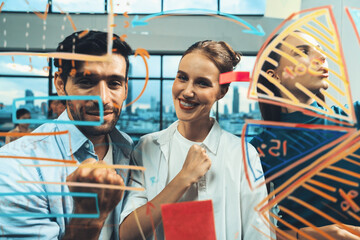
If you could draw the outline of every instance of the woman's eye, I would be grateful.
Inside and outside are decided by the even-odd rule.
[[[187,77],[183,75],[178,75],[177,78],[183,81],[187,80]]]
[[[207,87],[211,85],[207,82],[205,81],[199,81],[198,84],[199,85],[203,87]]]

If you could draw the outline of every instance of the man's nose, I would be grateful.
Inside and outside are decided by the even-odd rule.
[[[98,87],[99,91],[98,95],[99,95],[102,101],[103,105],[104,105],[108,104],[111,100],[111,93],[106,81],[102,80],[101,82],[100,80]]]

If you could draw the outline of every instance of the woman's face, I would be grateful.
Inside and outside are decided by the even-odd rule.
[[[327,89],[328,85],[327,80],[329,76],[328,71],[328,64],[325,56],[321,51],[319,43],[311,36],[300,32],[295,32],[286,38],[282,44],[280,49],[283,53],[280,59],[276,73],[280,80],[281,84],[297,97],[306,96],[299,88],[295,86],[295,83],[299,83],[310,91],[315,94],[319,92],[320,89]]]
[[[215,64],[200,52],[195,51],[186,55],[181,59],[176,77],[173,84],[172,91],[173,99],[177,116],[180,121],[195,121],[209,119],[209,114],[213,104],[224,96],[227,90],[219,85],[219,77],[220,73]]]

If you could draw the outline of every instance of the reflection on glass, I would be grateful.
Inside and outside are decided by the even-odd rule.
[[[35,96],[35,97],[42,96],[47,96],[48,90],[48,78],[8,78],[0,77],[0,132],[6,132],[14,128],[14,124],[12,122],[12,109],[13,99],[18,98],[28,97]],[[31,113],[32,119],[47,119],[47,100],[41,100],[33,101],[29,100],[29,101],[18,102],[17,108],[24,108],[28,109]],[[32,128],[38,127],[34,125],[29,126]]]
[[[234,14],[259,14],[263,15],[265,13],[266,1],[267,0],[240,0],[236,1],[232,0],[221,0],[220,3],[220,11],[222,12]]]
[[[90,0],[75,0],[77,1],[69,0],[52,0],[53,6],[53,12],[61,12],[84,13],[104,13],[105,11],[105,5],[104,0],[94,0],[88,1]]]
[[[18,11],[25,12],[30,11],[28,12],[37,11],[43,12],[45,11],[48,0],[32,0],[27,2],[23,0],[5,0],[4,3],[4,7],[3,5],[2,11]]]
[[[120,119],[117,125],[119,129],[129,134],[140,134],[140,135],[152,132],[159,131],[160,125],[160,80],[152,80],[148,82],[145,92],[141,97],[141,98],[130,106],[125,108],[125,104],[122,111]],[[128,85],[128,96],[126,101],[126,105],[137,98],[143,88],[145,80],[131,80],[130,78]]]
[[[163,98],[163,121],[162,126],[164,129],[168,127],[170,125],[177,120],[172,95],[172,89],[173,81],[168,80],[163,82],[163,90],[162,94]]]
[[[192,8],[203,9],[216,11],[217,9],[217,0],[199,0],[195,1],[191,0],[184,0],[180,1],[176,0],[163,0],[164,2],[164,11],[169,10],[183,9]],[[196,13],[198,12],[188,11],[180,11],[178,12],[185,13]]]
[[[130,56],[129,58],[131,66],[130,65],[129,72],[129,77],[140,77],[145,78],[146,74],[146,69],[145,64],[141,56],[133,57],[135,56]],[[160,56],[158,56],[150,55],[150,59],[146,59],[147,61],[148,66],[149,70],[149,77],[158,78],[160,78]]]
[[[37,57],[31,56],[33,57],[25,56],[0,56],[0,74],[13,75],[28,75],[35,76],[33,75],[40,76],[48,76],[48,63],[47,58],[43,57]]]
[[[230,86],[227,94],[222,99],[218,101],[219,107],[219,122],[222,128],[234,134],[239,135],[241,134],[242,128],[245,122],[245,119],[261,119],[261,114],[258,105],[256,101],[250,100],[247,97],[249,83],[237,82],[233,82]]]
[[[113,2],[114,9],[114,13],[122,13],[126,12],[131,13],[152,13],[161,12],[161,0],[114,0]]]
[[[164,56],[163,59],[163,76],[164,78],[168,78],[175,79],[177,72],[179,64],[181,57],[181,55],[175,55],[173,56]]]
[[[241,56],[241,60],[239,64],[236,67],[234,71],[246,71],[250,72],[250,77],[253,70],[255,64],[256,58],[256,56]]]

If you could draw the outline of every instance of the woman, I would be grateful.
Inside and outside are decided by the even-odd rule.
[[[173,99],[178,120],[165,130],[142,137],[134,151],[133,157],[136,164],[146,167],[144,179],[140,172],[132,172],[133,186],[145,186],[146,192],[129,192],[126,200],[126,204],[121,216],[120,239],[141,239],[141,234],[136,223],[136,218],[140,220],[141,228],[145,235],[151,238],[152,230],[152,220],[156,228],[157,239],[164,239],[163,228],[161,224],[161,204],[183,201],[191,201],[211,199],[213,203],[215,218],[215,224],[217,239],[263,239],[268,238],[254,228],[269,233],[268,229],[254,210],[257,200],[266,196],[266,189],[262,188],[251,191],[245,177],[241,156],[241,143],[239,138],[221,129],[215,119],[209,117],[210,111],[215,102],[224,97],[228,90],[228,86],[220,86],[219,81],[220,73],[232,71],[240,60],[240,55],[232,50],[230,46],[224,42],[202,41],[194,44],[183,54],[172,89]],[[251,160],[258,170],[262,172],[260,164],[256,151],[251,147],[250,156]],[[148,201],[155,207],[151,209],[151,216],[146,214]]]
[[[14,129],[10,130],[9,133],[27,133],[32,131],[33,130],[29,128],[29,124],[16,124]],[[21,108],[16,111],[16,119],[20,120],[23,119],[30,119],[31,117],[30,113],[27,109],[23,108]],[[21,137],[13,136],[6,136],[5,144],[9,143]]]
[[[324,169],[297,188],[287,197],[278,202],[280,209],[278,221],[278,237],[302,239],[331,239],[359,239],[360,233],[360,221],[349,215],[343,208],[342,203],[344,199],[341,192],[350,193],[358,192],[359,177],[355,175],[349,175],[347,171],[360,172],[358,159],[350,162],[340,158],[337,162]],[[261,84],[258,90],[259,95],[269,93],[266,89],[272,92],[274,98],[278,97],[289,100],[289,94],[274,85],[277,81],[283,86],[301,103],[323,111],[327,111],[324,106],[324,98],[322,92],[328,88],[328,66],[326,58],[315,39],[309,35],[299,31],[295,31],[282,39],[282,43],[276,46],[277,50],[270,53],[268,59],[274,59],[264,63],[261,70],[266,73],[259,77],[257,86]],[[298,173],[310,166],[316,161],[330,152],[332,148],[323,151],[317,152],[322,147],[333,142],[345,134],[344,133],[327,130],[310,130],[298,124],[298,128],[267,127],[264,132],[251,141],[259,153],[266,178],[273,177],[274,188],[277,189]],[[285,105],[272,105],[260,101],[260,108],[263,119],[267,121],[277,121],[291,123],[300,123],[322,125],[338,125],[335,119],[310,116]],[[275,177],[273,175],[291,165],[315,152],[312,158]],[[357,101],[354,105],[358,125],[353,126],[359,129],[360,105]],[[333,105],[332,110],[339,115],[346,116],[345,110]],[[295,71],[296,66],[294,62],[301,66],[301,70]],[[273,146],[277,150],[270,153],[269,146]],[[304,91],[299,88],[299,83],[308,90]],[[360,198],[356,196],[352,200],[359,203]],[[274,146],[275,141],[280,142],[279,146]],[[279,56],[279,50],[283,51],[283,56]],[[329,158],[336,157],[336,153],[329,156]],[[354,182],[352,186],[347,185]]]

